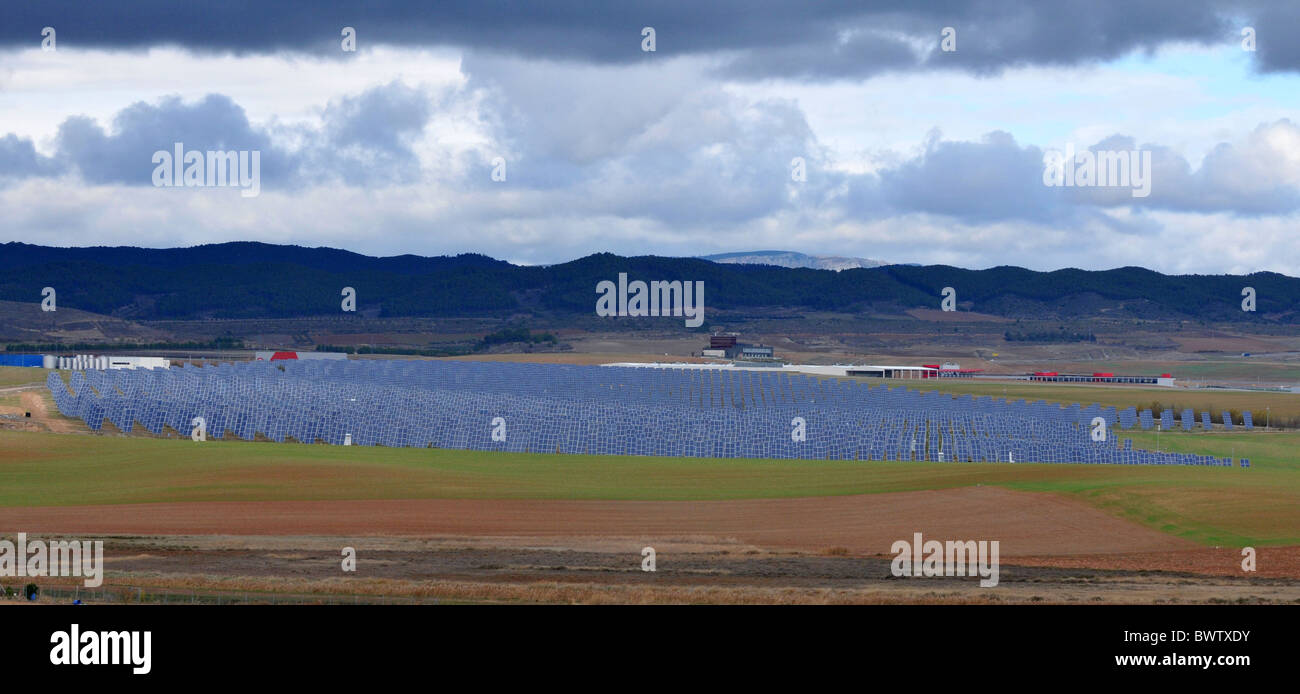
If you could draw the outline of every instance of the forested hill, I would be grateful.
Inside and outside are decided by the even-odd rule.
[[[561,264],[539,267],[518,266],[477,254],[438,257],[402,256],[378,258],[335,249],[239,242],[179,249],[109,248],[55,248],[15,243],[0,244],[0,300],[39,303],[43,286],[55,287],[59,306],[133,318],[284,317],[339,314],[342,287],[355,287],[359,310],[384,316],[428,316],[503,315],[532,312],[553,315],[594,314],[597,283],[628,272],[629,279],[704,281],[706,309],[751,311],[768,307],[840,312],[899,311],[915,308],[939,309],[943,287],[955,288],[958,309],[1012,317],[1057,318],[1100,316],[1242,321],[1295,322],[1300,314],[1300,279],[1269,272],[1242,276],[1166,275],[1133,266],[1097,272],[1067,269],[1043,273],[1010,266],[973,270],[944,266],[888,266],[838,271],[713,263],[702,259],[598,254]],[[1243,287],[1256,289],[1257,312],[1241,311]]]

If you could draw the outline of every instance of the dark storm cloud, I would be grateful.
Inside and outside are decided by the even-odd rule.
[[[853,30],[828,26],[803,41],[782,43],[741,52],[726,64],[722,71],[728,76],[741,79],[761,79],[767,77],[816,80],[825,79],[850,78],[885,70],[914,68],[920,61],[918,53],[902,36],[875,30]]]
[[[1300,27],[1300,3],[1286,0],[1277,2],[1261,1],[1246,14],[1255,30],[1257,67],[1264,72],[1295,72],[1300,64],[1300,43],[1295,36]]]
[[[182,3],[166,0],[113,3],[56,0],[36,3],[11,3],[0,26],[0,45],[37,46],[43,26],[54,26],[61,46],[136,48],[174,43],[196,51],[270,52],[287,51],[346,56],[339,48],[341,27],[355,26],[359,45],[455,46],[530,57],[601,63],[621,63],[682,55],[716,54],[729,59],[723,71],[741,78],[789,76],[817,79],[860,77],[891,69],[949,68],[984,73],[1019,65],[1065,65],[1111,59],[1134,50],[1152,50],[1168,42],[1238,43],[1240,20],[1257,24],[1260,40],[1257,56],[1265,70],[1300,70],[1300,46],[1286,35],[1297,25],[1295,4],[1252,1],[1177,0],[1058,2],[884,0],[879,2],[764,0],[622,2],[594,4],[587,0],[357,3],[353,0]],[[939,31],[947,25],[957,29],[957,53],[938,52]],[[657,29],[657,53],[642,53],[640,31],[645,25]]]

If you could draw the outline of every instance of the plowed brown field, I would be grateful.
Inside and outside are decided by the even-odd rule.
[[[894,540],[911,540],[915,531],[935,540],[999,540],[1002,557],[1164,552],[1196,548],[1192,543],[1106,514],[1082,504],[1048,494],[1020,492],[992,487],[834,497],[695,502],[677,501],[456,500],[452,499],[176,503],[0,509],[0,530],[41,533],[165,535],[368,535],[530,537],[637,537],[649,542],[685,537],[736,540],[757,546],[814,551],[840,546],[857,555],[888,554]]]

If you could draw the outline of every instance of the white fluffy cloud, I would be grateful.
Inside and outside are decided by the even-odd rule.
[[[1277,115],[1290,103],[1266,85],[1235,109],[1204,109],[1220,95],[1194,78],[1126,65],[1015,69],[990,78],[954,72],[910,73],[839,82],[734,81],[716,56],[699,55],[605,64],[520,58],[480,52],[375,47],[348,59],[272,54],[193,54],[173,47],[138,51],[11,51],[0,70],[0,127],[0,239],[62,245],[122,244],[168,246],[242,240],[337,246],[373,254],[478,252],[518,262],[552,263],[595,252],[677,255],[774,248],[972,267],[1012,264],[1039,269],[1141,265],[1167,271],[1233,272],[1268,269],[1295,274],[1300,256],[1283,232],[1295,224],[1300,201],[1300,126]],[[1041,184],[1042,150],[1081,136],[1075,144],[1151,148],[1157,166],[1152,197],[1140,201],[1099,191],[1048,189]],[[201,147],[264,147],[262,195],[248,200],[231,190],[161,189],[148,186],[149,152],[180,136]],[[1074,82],[1088,107],[1071,109],[1043,91],[1062,82]],[[1204,113],[1167,129],[1159,125],[1181,106]],[[793,157],[807,161],[808,181],[791,181]],[[506,159],[507,181],[491,181],[492,158]],[[1205,52],[1174,52],[1158,64],[1203,58]]]

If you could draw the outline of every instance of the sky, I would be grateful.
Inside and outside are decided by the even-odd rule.
[[[595,253],[681,256],[768,249],[980,268],[1011,264],[1038,270],[1142,266],[1168,273],[1244,273],[1265,270],[1300,276],[1300,2],[1095,0],[1086,3],[920,0],[885,2],[666,1],[595,4],[586,1],[434,3],[404,2],[63,2],[58,0],[0,6],[0,240],[62,246],[126,245],[172,247],[245,240],[343,248],[372,255],[480,253],[522,264],[556,263]],[[1049,184],[1044,155],[1054,151],[1120,153],[1146,174],[1150,194],[1135,195],[1137,185]],[[178,142],[184,152],[234,151],[257,154],[258,190],[159,176]],[[354,29],[355,50],[345,50],[345,26]]]

